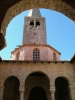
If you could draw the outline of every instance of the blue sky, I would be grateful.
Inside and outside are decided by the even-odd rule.
[[[61,52],[61,54],[60,59],[63,60],[70,60],[74,54],[75,52],[75,44],[74,46],[75,40],[75,25],[72,21],[72,20],[67,17],[63,14],[62,13],[51,10],[45,9],[40,9],[41,15],[46,18],[46,28],[47,40],[47,44],[51,45],[54,48],[60,52]],[[2,50],[0,51],[0,55],[4,61],[5,59],[7,60],[12,58],[10,58],[11,56],[11,52],[15,49],[17,45],[22,45],[23,30],[24,22],[24,17],[28,15],[29,11],[28,9],[27,11],[23,12],[12,19],[8,25],[8,26],[6,30],[6,37],[5,37],[6,39],[7,47],[6,47]]]

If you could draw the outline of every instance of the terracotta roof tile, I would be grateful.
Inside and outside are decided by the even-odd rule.
[[[13,53],[18,50],[24,47],[26,47],[33,46],[31,47],[36,46],[34,47],[41,46],[48,47],[54,50],[61,55],[62,54],[51,46],[46,44],[25,44],[23,45],[18,48],[17,47],[14,51],[10,52]]]

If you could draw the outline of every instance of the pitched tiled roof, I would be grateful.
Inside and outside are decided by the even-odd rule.
[[[18,48],[17,47],[14,51],[10,52],[13,53],[18,50],[24,47],[28,47],[31,46],[29,47],[33,46],[31,47],[35,46],[35,47],[39,46],[44,47],[42,46],[47,47],[48,47],[52,49],[53,50],[54,50],[61,55],[62,54],[51,46],[46,44],[25,44],[23,45]]]
[[[70,61],[71,63],[75,61],[75,54],[74,54]]]

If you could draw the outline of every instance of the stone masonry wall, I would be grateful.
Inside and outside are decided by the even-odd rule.
[[[24,25],[25,23],[24,27],[23,40],[23,44],[35,44],[33,43],[38,44],[46,44],[47,43],[46,40],[46,31],[45,18],[43,17],[25,17],[25,20]],[[39,21],[40,25],[38,26],[30,25],[31,20],[32,21]]]
[[[4,86],[4,83],[7,78],[11,76],[14,76],[18,78],[20,82],[20,87],[19,87],[20,89],[23,88],[25,89],[26,81],[25,81],[29,74],[33,73],[34,72],[40,72],[47,76],[49,78],[50,82],[50,88],[55,87],[55,79],[59,77],[63,77],[64,78],[68,81],[70,90],[71,90],[72,100],[75,100],[75,94],[74,96],[75,92],[75,88],[74,90],[75,86],[75,71],[74,69],[75,65],[74,65],[69,62],[58,62],[56,63],[52,62],[48,63],[50,62],[45,62],[41,63],[43,62],[39,62],[33,63],[35,62],[28,62],[30,63],[26,62],[19,62],[9,61],[11,62],[7,61],[8,62],[4,61],[6,62],[1,62],[0,65],[0,86]],[[0,99],[1,99],[3,95],[2,96],[3,91],[1,87],[0,88]]]

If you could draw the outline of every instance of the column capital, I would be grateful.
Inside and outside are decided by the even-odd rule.
[[[19,89],[20,93],[20,100],[24,100],[24,91],[25,91],[24,87],[23,87]]]
[[[24,93],[25,89],[24,88],[20,88],[19,91],[22,93]]]
[[[70,88],[75,88],[75,85],[71,86],[68,87]]]
[[[55,87],[51,87],[50,90],[51,93],[55,93],[55,89],[56,91]]]

